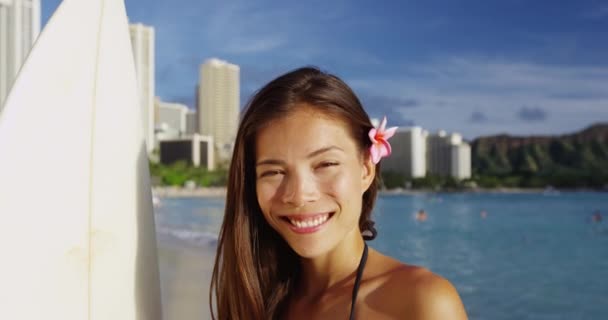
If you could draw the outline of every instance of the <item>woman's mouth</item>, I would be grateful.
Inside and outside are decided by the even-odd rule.
[[[299,215],[285,216],[281,218],[288,223],[291,230],[297,233],[310,233],[318,231],[324,224],[333,216],[334,212],[327,213],[319,214],[303,215]]]

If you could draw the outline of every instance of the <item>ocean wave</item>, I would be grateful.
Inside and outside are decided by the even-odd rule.
[[[167,227],[161,227],[156,230],[157,234],[161,240],[170,240],[182,242],[185,244],[200,247],[211,247],[216,246],[218,239],[218,235],[210,232],[191,230],[178,229]]]

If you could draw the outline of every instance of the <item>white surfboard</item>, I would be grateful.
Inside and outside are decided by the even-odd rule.
[[[161,319],[160,289],[151,193],[147,158],[125,7],[122,0],[64,0],[41,34],[17,77],[0,116],[0,319],[139,319]]]

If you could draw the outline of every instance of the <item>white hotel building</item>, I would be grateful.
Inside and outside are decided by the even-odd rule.
[[[463,141],[462,136],[457,133],[448,134],[444,131],[440,131],[436,134],[427,135],[427,165],[429,174],[440,176],[450,176],[459,179],[466,179],[471,177],[471,149],[469,144]]]
[[[240,69],[238,66],[219,59],[209,59],[202,64],[200,70],[200,78],[198,94],[198,99],[199,133],[204,136],[213,136],[218,158],[225,161],[231,157],[233,147],[238,127],[239,115],[240,87]]]
[[[11,87],[20,68],[40,32],[41,16],[40,0],[0,0],[0,112],[2,112],[2,107]]]
[[[154,136],[154,129],[155,77],[155,32],[153,27],[138,23],[130,25],[130,34],[133,53],[137,79],[142,113],[142,122],[144,127],[145,139],[147,145],[148,153],[152,151],[155,145]]]
[[[426,133],[421,127],[412,127],[410,128],[399,128],[390,140],[392,149],[392,153],[389,157],[382,159],[382,170],[400,173],[409,178],[420,178],[426,175]]]
[[[451,176],[459,180],[471,178],[471,148],[469,144],[463,142],[459,144],[451,146]]]

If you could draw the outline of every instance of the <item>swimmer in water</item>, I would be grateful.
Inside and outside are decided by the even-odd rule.
[[[602,221],[602,214],[598,211],[600,210],[596,210],[592,216],[591,218],[592,222],[599,223]]]
[[[428,217],[426,212],[422,209],[418,211],[416,215],[416,220],[419,221],[423,222],[427,220]]]

